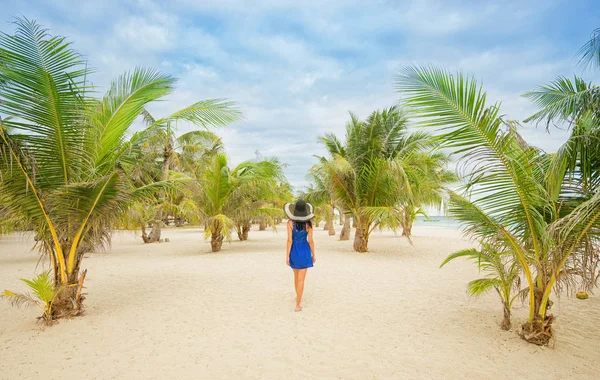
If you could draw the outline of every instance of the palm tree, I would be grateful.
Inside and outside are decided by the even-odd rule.
[[[180,155],[186,153],[193,156],[195,152],[202,150],[202,143],[214,143],[216,137],[206,129],[210,127],[218,127],[225,126],[240,119],[242,113],[236,108],[234,103],[221,99],[211,99],[200,101],[173,113],[166,117],[156,119],[145,109],[141,112],[148,128],[144,133],[147,141],[154,153],[146,157],[152,158],[156,157],[161,162],[160,181],[165,181],[169,179],[169,171],[174,169],[183,170]],[[152,222],[152,231],[149,238],[143,241],[150,243],[159,241],[161,234],[160,225],[163,218],[163,207],[158,207],[156,217]],[[176,138],[177,125],[182,122],[186,122],[203,129],[188,132]],[[161,200],[165,201],[163,196]]]
[[[552,157],[546,180],[550,198],[560,206],[560,216],[566,216],[578,206],[594,197],[600,190],[600,88],[575,77],[574,83],[565,78],[559,78],[548,85],[539,87],[536,91],[530,92],[524,95],[532,100],[542,109],[527,119],[539,122],[565,124],[570,128],[571,134],[568,139]],[[567,272],[579,274],[578,283],[572,285],[588,291],[597,285],[600,275],[600,256],[595,248],[600,244],[596,234],[592,234],[587,244],[568,260],[565,266]]]
[[[395,230],[399,227],[404,214],[403,204],[409,200],[411,184],[411,169],[405,165],[412,163],[421,154],[428,158],[427,150],[430,143],[430,137],[422,132],[408,133],[406,117],[399,107],[394,106],[382,111],[375,111],[363,122],[351,113],[351,119],[346,128],[345,142],[343,144],[334,134],[327,134],[319,139],[328,149],[329,157],[321,157],[318,170],[319,175],[331,190],[331,194],[345,214],[352,216],[356,226],[354,249],[359,252],[367,252],[369,236],[374,229],[388,227]]]
[[[588,200],[578,205],[564,216],[559,205],[550,195],[556,184],[546,182],[553,157],[527,144],[517,132],[514,123],[506,122],[501,118],[498,104],[486,105],[486,95],[473,79],[461,73],[454,74],[432,66],[410,66],[401,70],[396,85],[421,126],[429,128],[439,137],[440,147],[452,149],[469,172],[465,179],[464,194],[453,194],[450,199],[450,213],[464,225],[465,233],[483,243],[496,244],[500,252],[511,252],[519,264],[528,285],[529,313],[527,321],[522,327],[522,338],[537,344],[547,344],[552,337],[552,324],[554,317],[547,312],[551,304],[549,298],[556,284],[571,277],[564,270],[568,260],[589,241],[590,233],[600,228],[600,193],[596,193]]]
[[[503,319],[500,326],[504,330],[510,330],[511,326],[511,312],[513,304],[520,294],[520,266],[513,253],[500,251],[495,246],[481,241],[480,249],[471,248],[456,252],[448,256],[442,263],[440,267],[459,257],[465,257],[472,260],[477,265],[479,269],[486,272],[486,276],[469,282],[468,287],[469,294],[475,296],[485,293],[492,289],[495,289],[501,300],[503,307]],[[502,250],[502,243],[499,245]]]
[[[335,235],[334,211],[336,204],[333,193],[333,189],[327,179],[324,171],[321,165],[314,165],[309,171],[308,177],[311,182],[309,188],[299,196],[301,198],[310,203],[317,208],[319,215],[324,215],[326,223],[323,230],[327,230],[330,236]],[[349,240],[349,230],[345,232],[344,236],[340,236],[340,240]]]
[[[169,217],[173,217],[179,227],[186,221],[193,223],[199,222],[201,213],[193,199],[198,190],[197,185],[185,179],[191,180],[210,160],[214,155],[224,150],[221,139],[212,132],[199,130],[186,133],[170,140],[163,129],[152,127],[136,134],[133,139],[137,140],[136,165],[127,170],[134,182],[141,185],[165,179],[176,180],[185,182],[166,193],[158,193],[154,199],[148,200],[142,204],[138,204],[131,208],[124,221],[124,228],[141,228],[143,242],[150,243],[160,241],[161,231],[161,223],[167,223]],[[168,141],[168,145],[172,148],[165,162],[163,144],[166,137]],[[146,233],[146,225],[151,225],[152,229],[150,235]],[[157,121],[156,125],[161,126]]]
[[[417,215],[420,214],[427,216],[424,210],[424,206],[436,206],[441,203],[446,193],[446,188],[457,180],[456,176],[453,172],[446,169],[448,161],[448,157],[443,152],[417,149],[401,156],[400,158],[406,178],[405,185],[403,188],[402,213],[400,221],[402,229],[402,235],[410,240],[412,233],[412,227]],[[430,136],[423,134],[418,135],[421,140],[421,147],[431,147],[435,142]]]
[[[205,213],[207,220],[205,234],[211,237],[211,246],[213,253],[221,250],[222,243],[225,238],[230,239],[231,231],[235,225],[235,219],[243,217],[248,210],[249,205],[254,206],[256,202],[265,201],[276,195],[275,190],[278,183],[285,180],[281,166],[276,159],[251,160],[242,163],[233,169],[229,169],[227,156],[221,153],[216,155],[205,169],[196,177],[202,191],[197,200],[200,209]]]
[[[176,80],[153,70],[139,68],[124,74],[114,81],[103,99],[90,98],[89,87],[86,79],[90,72],[82,58],[63,37],[52,36],[35,22],[17,18],[15,35],[0,34],[0,52],[4,64],[0,66],[0,114],[5,116],[0,125],[0,190],[3,204],[16,219],[26,221],[37,232],[39,248],[50,256],[54,274],[54,285],[58,294],[52,305],[53,318],[79,314],[82,309],[82,289],[86,273],[81,267],[84,252],[108,241],[112,227],[133,201],[153,195],[162,184],[154,184],[138,187],[131,182],[124,169],[130,158],[128,154],[132,146],[125,140],[128,130],[145,105],[170,93]]]

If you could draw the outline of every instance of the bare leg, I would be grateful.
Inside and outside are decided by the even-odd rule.
[[[300,271],[295,269],[293,270],[294,274],[294,284],[296,293],[297,295],[298,289],[298,272]]]
[[[299,311],[301,310],[301,303],[303,294],[305,277],[306,277],[307,269],[302,269],[297,271],[298,273],[297,289],[296,294],[297,292],[296,303],[296,310]]]

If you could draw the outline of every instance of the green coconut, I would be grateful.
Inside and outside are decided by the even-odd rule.
[[[576,293],[576,298],[584,300],[582,299],[588,299],[588,294],[585,292],[581,291]]]

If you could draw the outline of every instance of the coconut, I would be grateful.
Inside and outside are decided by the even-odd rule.
[[[581,299],[588,299],[588,295],[587,293],[583,291],[580,291],[576,293],[576,298]]]

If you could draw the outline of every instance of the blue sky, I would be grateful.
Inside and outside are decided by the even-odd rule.
[[[92,81],[104,89],[120,73],[139,65],[153,67],[180,78],[177,90],[168,100],[151,106],[151,113],[161,116],[201,99],[223,97],[237,101],[246,119],[221,132],[233,165],[254,156],[258,149],[263,156],[277,156],[287,164],[286,175],[295,187],[304,187],[306,170],[316,161],[312,155],[324,153],[316,138],[327,131],[342,134],[350,110],[365,118],[373,110],[394,105],[398,98],[393,85],[394,76],[401,65],[412,63],[433,63],[471,73],[484,84],[490,100],[503,102],[502,111],[512,119],[522,120],[535,111],[532,105],[520,95],[561,75],[571,76],[576,73],[591,81],[600,82],[599,72],[580,72],[574,54],[600,24],[600,10],[596,1],[432,1],[258,1],[226,0],[214,1],[174,0],[168,1],[134,0],[36,1],[2,0],[0,31],[12,32],[11,17],[21,15],[37,20],[57,34],[68,36],[96,70]],[[565,138],[564,131],[552,130],[549,136],[541,126],[525,125],[521,131],[528,141],[549,151],[555,150]],[[181,125],[182,133],[190,127]]]

